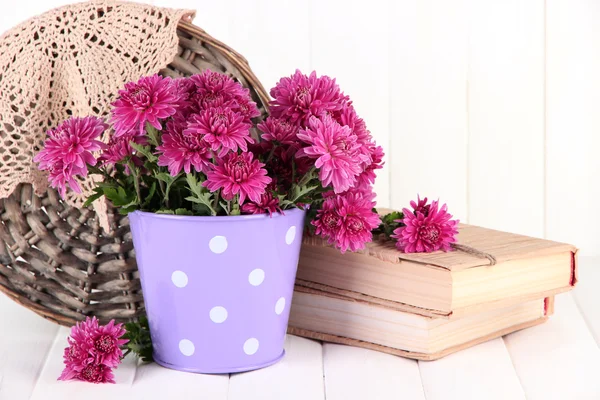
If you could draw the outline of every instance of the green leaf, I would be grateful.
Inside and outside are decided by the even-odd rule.
[[[305,201],[300,201],[310,193],[315,190],[319,187],[319,185],[309,186],[302,186],[294,185],[291,189],[291,201],[292,203],[301,202],[307,202]]]
[[[155,176],[156,178],[168,184],[172,183],[177,177],[172,177],[169,173],[163,172],[159,172],[161,173],[155,174]]]
[[[152,343],[148,321],[146,317],[140,317],[139,321],[127,323],[125,325],[126,332],[123,336],[124,339],[128,339],[130,341],[123,346],[127,352],[132,352],[144,362],[149,362],[153,361],[152,353],[153,351]]]
[[[159,134],[157,129],[155,128],[148,122],[147,124],[146,122],[146,131],[148,135],[151,144],[155,146],[159,146]]]
[[[194,215],[205,216],[211,216],[212,214],[210,208],[203,204],[194,203],[193,205],[192,203],[192,208],[194,211]]]
[[[152,154],[150,146],[143,146],[131,141],[130,144],[132,148],[143,155],[151,162],[156,162],[159,158],[153,154]]]
[[[101,182],[96,182],[95,185],[100,188],[115,188],[115,189],[119,187],[115,182],[103,181]]]
[[[175,214],[173,210],[165,209],[161,209],[154,212],[157,214],[168,214],[173,215]]]
[[[143,207],[145,207],[150,204],[151,201],[155,194],[157,185],[155,181],[154,181],[150,187],[149,192],[143,204]]]
[[[179,208],[175,210],[175,215],[193,215],[193,212],[192,212],[187,209],[183,208]]]
[[[229,204],[229,202],[226,202],[220,201],[219,204],[224,211],[225,211],[227,215],[230,215]]]
[[[99,168],[95,166],[88,165],[88,171],[90,174],[105,175],[105,172],[103,171]]]
[[[212,200],[213,194],[203,187],[201,182],[198,181],[195,175],[190,173],[186,175],[186,180],[188,184],[189,188],[192,193],[192,196],[186,197],[185,200],[198,204],[205,205],[211,211],[211,215],[217,215],[217,213],[212,206]]]
[[[195,175],[189,172],[186,176],[186,180],[189,186],[192,193],[199,197],[200,196],[202,195],[203,191],[202,183],[198,181]]]
[[[309,184],[310,181],[317,178],[318,176],[317,171],[315,167],[312,167],[300,180],[297,185],[301,187]]]
[[[104,192],[102,188],[96,188],[94,189],[95,193],[89,196],[83,205],[84,208],[88,207],[95,201],[103,196],[104,196]]]
[[[373,231],[374,234],[383,234],[389,238],[398,227],[405,226],[402,222],[404,216],[402,212],[395,211],[380,217],[382,223],[375,229]],[[372,210],[375,212],[377,210]]]
[[[120,207],[118,210],[120,215],[125,215],[138,209],[138,205],[136,204],[132,204],[132,205],[124,207]]]
[[[127,193],[123,187],[114,188],[110,187],[106,187],[104,190],[104,195],[117,207],[121,207],[128,206],[135,202],[136,196],[134,192]]]

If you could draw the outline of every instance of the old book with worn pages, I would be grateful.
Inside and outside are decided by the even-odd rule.
[[[460,350],[506,334],[544,322],[553,311],[553,297],[529,300],[461,317],[443,318],[414,314],[395,307],[393,303],[370,302],[368,296],[358,299],[302,286],[297,286],[293,298],[288,333],[319,340],[362,347],[406,357],[424,360],[434,360]]]
[[[425,316],[436,317],[465,316],[488,310],[502,308],[548,297],[571,289],[577,281],[577,249],[572,245],[518,235],[469,225],[461,224],[459,228],[458,243],[455,251],[445,252],[406,254],[397,250],[392,241],[372,242],[363,252],[342,254],[318,237],[305,237],[301,253],[296,284],[301,287],[313,288],[333,294],[342,294],[347,297],[385,306],[392,304],[395,309]]]

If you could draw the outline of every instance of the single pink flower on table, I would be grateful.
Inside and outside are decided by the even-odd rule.
[[[184,119],[174,118],[167,123],[166,129],[162,136],[162,144],[156,148],[159,152],[158,166],[168,166],[170,176],[177,176],[183,169],[186,173],[190,173],[193,167],[196,172],[206,172],[211,162],[211,156],[210,145],[203,138],[203,134],[184,134],[184,130],[188,127]]]
[[[93,355],[89,354],[76,342],[72,338],[68,338],[69,346],[64,349],[63,355],[65,367],[58,379],[59,380],[67,380],[76,379],[79,374],[86,366],[95,362]]]
[[[256,203],[261,202],[261,197],[265,192],[266,186],[272,182],[271,178],[267,176],[267,172],[263,167],[265,165],[254,159],[252,153],[230,153],[215,166],[213,170],[207,172],[207,180],[202,184],[212,192],[221,189],[221,195],[226,200],[231,200],[235,195],[239,195],[239,204],[242,205],[248,199]]]
[[[458,220],[452,220],[452,215],[448,213],[446,203],[440,209],[437,201],[433,201],[429,207],[427,215],[423,214],[427,207],[420,200],[418,205],[412,202],[413,208],[423,210],[414,213],[406,208],[403,209],[404,219],[395,222],[404,222],[405,226],[396,229],[392,237],[398,240],[396,244],[398,249],[407,253],[424,252],[428,253],[439,250],[447,251],[451,250],[451,243],[456,242]]]
[[[297,152],[299,157],[306,156],[316,160],[315,165],[319,170],[319,177],[324,187],[331,185],[336,193],[341,193],[346,191],[354,185],[357,176],[362,172],[360,165],[367,159],[359,153],[360,145],[356,142],[357,137],[353,135],[350,128],[346,126],[342,126],[326,114],[322,119],[312,117],[307,128],[299,132],[297,137],[308,145]]]
[[[203,135],[203,140],[208,143],[213,151],[218,152],[218,156],[222,157],[230,151],[234,152],[240,149],[245,152],[248,150],[247,143],[254,143],[250,135],[250,124],[244,122],[244,118],[241,114],[224,107],[218,107],[216,108],[210,108],[193,115],[187,127],[184,131],[184,135],[191,136]]]
[[[257,202],[248,202],[244,203],[241,207],[241,211],[246,214],[263,214],[268,213],[271,217],[273,213],[279,212],[283,213],[282,209],[280,208],[279,199],[273,195],[270,191],[267,191],[260,196],[260,200]]]
[[[105,146],[100,140],[97,140],[108,127],[100,118],[92,117],[87,117],[83,118],[73,117],[61,123],[58,127],[47,132],[48,137],[44,143],[44,148],[32,159],[39,164],[39,168],[46,171],[52,165],[60,161],[63,165],[86,169],[86,164],[94,166],[97,161],[92,152],[100,150]]]
[[[95,355],[98,362],[108,367],[113,368],[118,366],[121,362],[123,355],[121,347],[129,341],[121,338],[126,332],[122,324],[115,324],[115,320],[111,320],[107,325],[98,325],[91,336],[93,347],[88,350]]]
[[[103,364],[92,363],[87,365],[77,374],[76,379],[96,384],[101,383],[115,383],[114,376],[111,368]]]
[[[380,219],[378,215],[372,211],[375,204],[371,199],[375,196],[359,193],[350,192],[342,195],[335,195],[327,197],[312,223],[316,228],[316,234],[323,236],[326,239],[343,253],[349,249],[353,252],[364,248],[366,243],[372,241],[372,235],[371,231],[380,224]]]
[[[69,345],[63,353],[65,368],[58,379],[63,380],[77,379],[96,383],[115,382],[111,370],[119,365],[123,356],[121,348],[128,341],[122,338],[126,331],[121,324],[115,324],[113,319],[105,326],[100,325],[95,317],[91,318],[87,317],[85,321],[79,322],[71,329],[71,334],[68,339]]]
[[[133,129],[138,129],[142,135],[148,122],[158,130],[162,130],[161,120],[165,119],[175,114],[179,105],[180,95],[176,86],[170,78],[164,78],[157,75],[144,77],[135,83],[131,82],[127,83],[124,90],[119,91],[119,97],[112,105],[112,120],[114,124],[115,132],[117,136],[123,135]]]
[[[320,116],[326,112],[333,112],[341,110],[343,104],[348,98],[340,90],[334,79],[325,76],[317,77],[316,72],[313,71],[309,77],[296,70],[295,74],[289,77],[282,78],[270,92],[271,96],[275,99],[271,102],[270,112],[276,118],[288,119],[295,124],[306,124],[312,116]]]
[[[411,200],[410,204],[413,209],[413,214],[417,215],[417,213],[422,213],[426,218],[429,214],[430,209],[431,205],[427,203],[429,202],[426,196],[424,199],[420,199],[420,195],[417,195],[417,203],[413,200]]]

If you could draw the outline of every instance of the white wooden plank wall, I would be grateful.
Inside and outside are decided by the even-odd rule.
[[[519,1],[471,0],[469,4],[469,30],[468,115],[469,133],[468,156],[469,223],[542,237],[544,232],[544,0]]]
[[[267,89],[281,76],[293,74],[295,68],[335,76],[346,93],[351,95],[362,117],[388,155],[385,168],[380,172],[377,188],[379,206],[403,207],[418,193],[447,202],[452,213],[464,222],[575,243],[585,255],[600,255],[600,216],[595,203],[600,194],[600,158],[595,156],[600,148],[600,31],[600,3],[594,0],[533,0],[529,1],[459,0],[305,0],[145,0],[156,5],[197,9],[196,23],[246,56]],[[20,21],[71,0],[24,0],[17,6],[5,8],[0,16],[0,32]]]

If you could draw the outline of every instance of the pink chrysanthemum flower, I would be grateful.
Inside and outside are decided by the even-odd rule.
[[[131,156],[134,163],[139,166],[143,164],[139,158],[134,156],[134,150],[131,145],[131,142],[141,145],[147,145],[147,137],[138,135],[137,129],[120,136],[113,135],[106,146],[98,160],[104,165],[113,165],[122,161]]]
[[[225,107],[232,108],[233,101],[227,94],[223,93],[201,92],[203,93],[195,93],[192,98],[193,100],[193,105],[192,109],[195,114],[207,109],[221,107]]]
[[[353,252],[364,248],[366,243],[372,241],[372,235],[371,231],[380,224],[380,219],[378,215],[371,210],[375,205],[372,200],[373,196],[366,196],[362,193],[355,193],[352,192],[341,195],[335,195],[327,197],[312,223],[316,228],[316,234],[320,235],[327,239],[329,243],[334,245],[344,253],[349,249]]]
[[[270,110],[272,115],[276,118],[288,119],[293,123],[307,124],[311,116],[320,116],[326,112],[334,112],[340,110],[343,104],[348,98],[340,90],[334,79],[325,76],[317,77],[314,70],[309,77],[296,70],[295,74],[290,77],[285,77],[281,79],[271,91],[271,95],[274,99],[271,104]]]
[[[452,220],[452,215],[448,213],[446,203],[438,210],[438,201],[433,201],[429,208],[427,217],[422,211],[412,212],[405,208],[403,209],[404,219],[396,222],[401,222],[405,225],[396,229],[392,237],[398,240],[396,244],[398,249],[407,253],[424,252],[428,253],[439,250],[447,251],[451,250],[451,243],[456,242],[458,220]],[[419,200],[419,205],[412,202],[413,208],[417,209],[426,210],[425,206]]]
[[[92,153],[103,148],[104,144],[96,139],[107,129],[107,125],[100,119],[95,117],[87,117],[83,118],[73,117],[61,123],[58,127],[47,132],[48,138],[44,143],[44,148],[34,157],[34,161],[39,163],[39,168],[43,170],[47,169],[52,165],[59,161],[66,165],[72,165],[78,168],[85,168],[87,163],[92,166],[96,165],[96,160]]]
[[[420,195],[417,195],[417,203],[413,200],[410,201],[410,204],[413,209],[413,214],[417,216],[417,213],[422,213],[426,218],[429,214],[430,209],[431,205],[427,203],[429,202],[426,196],[424,199],[420,199]]]
[[[356,178],[362,171],[360,166],[366,159],[359,151],[360,145],[356,142],[357,137],[351,133],[350,127],[342,126],[326,114],[323,118],[311,118],[307,128],[297,135],[299,139],[309,145],[298,152],[298,157],[307,156],[316,160],[315,165],[319,170],[319,177],[324,187],[331,185],[336,193],[341,193],[346,191],[354,185]]]
[[[166,129],[162,136],[162,144],[156,148],[159,152],[158,166],[167,166],[171,175],[176,176],[183,170],[187,173],[191,172],[192,166],[196,172],[206,172],[211,162],[211,156],[210,145],[204,140],[200,134],[184,134],[184,131],[187,126],[185,120],[176,118],[168,122]]]
[[[284,145],[294,145],[300,143],[296,135],[299,131],[299,127],[290,123],[289,121],[272,117],[268,117],[265,121],[261,122],[257,127],[263,133],[261,137],[262,140],[268,142],[273,142]]]
[[[111,368],[103,364],[92,363],[87,365],[77,374],[76,379],[92,383],[115,383],[114,376]]]
[[[64,200],[66,194],[67,184],[75,193],[82,193],[81,189],[75,177],[79,176],[83,177],[87,176],[87,168],[80,168],[73,165],[64,165],[62,161],[58,161],[46,168],[49,173],[48,179],[50,183],[50,186],[57,189]]]
[[[241,211],[246,214],[263,214],[268,213],[271,217],[273,213],[279,212],[283,213],[279,203],[279,199],[273,195],[270,191],[267,191],[260,196],[260,201],[256,202],[247,202],[241,206]]]
[[[58,379],[63,380],[77,379],[97,383],[114,382],[111,369],[119,365],[123,356],[121,348],[128,341],[121,338],[126,332],[122,324],[115,324],[113,319],[105,326],[100,326],[96,317],[88,318],[84,321],[77,323],[71,330],[71,334],[68,339],[69,345],[64,352],[64,358],[65,368]]]
[[[357,137],[357,141],[362,144],[366,144],[372,141],[371,133],[369,132],[363,119],[358,116],[351,102],[350,101],[344,103],[340,111],[334,114],[334,119],[341,125],[350,127],[352,131]]]
[[[197,110],[192,106],[195,106],[194,97],[196,87],[190,79],[186,78],[179,78],[172,81],[175,91],[177,98],[177,113],[181,113],[185,117]]]
[[[196,86],[196,92],[200,94],[205,93],[220,93],[224,95],[227,100],[235,98],[236,96],[243,97],[249,95],[240,84],[227,75],[220,73],[211,71],[209,68],[202,73],[194,75],[189,78]]]
[[[218,156],[222,157],[230,151],[234,152],[240,149],[245,152],[248,150],[247,143],[254,143],[250,135],[250,125],[244,122],[244,117],[239,113],[233,111],[229,108],[221,107],[216,108],[210,108],[192,116],[192,118],[188,123],[188,127],[184,131],[184,135],[191,136],[203,135],[203,140],[208,143],[213,151],[218,152]]]
[[[108,127],[101,119],[93,117],[78,118],[74,117],[65,121],[56,128],[48,131],[48,136],[41,151],[32,159],[39,164],[39,169],[49,171],[49,179],[51,187],[57,188],[64,199],[67,183],[76,193],[81,193],[81,189],[75,178],[77,176],[86,177],[88,172],[88,165],[95,166],[97,161],[92,152],[102,149],[106,146],[97,139]]]
[[[240,84],[227,75],[207,70],[200,74],[192,76],[190,80],[195,86],[195,94],[192,96],[197,107],[197,113],[210,108],[224,107],[238,113],[243,116],[245,123],[250,124],[252,118],[260,116],[260,112],[257,107],[256,103],[252,100],[249,89],[245,88]]]
[[[232,109],[237,112],[243,115],[245,123],[252,123],[251,119],[260,116],[261,114],[255,102],[251,98],[249,90],[243,87],[244,95],[242,96],[236,96],[232,105]]]
[[[376,175],[375,171],[379,169],[383,168],[383,161],[384,153],[382,147],[373,145],[370,151],[369,158],[370,156],[370,161],[367,165],[363,171],[357,178],[357,182],[356,186],[360,188],[370,186],[375,183]]]
[[[76,379],[78,375],[86,366],[95,362],[94,357],[81,348],[78,343],[69,338],[69,346],[64,349],[63,355],[65,367],[58,379],[66,381],[67,380]]]
[[[253,159],[253,154],[248,152],[240,154],[231,153],[221,160],[219,164],[215,166],[213,170],[207,173],[207,180],[202,184],[212,192],[222,189],[221,194],[225,200],[232,200],[234,196],[239,195],[239,204],[241,205],[248,199],[256,203],[261,202],[261,196],[265,193],[265,189],[272,180],[268,176],[263,164],[258,161]]]
[[[343,126],[347,126],[352,130],[352,134],[356,135],[359,146],[359,152],[364,160],[361,165],[363,172],[357,179],[358,181],[357,186],[362,187],[373,184],[376,176],[374,171],[383,167],[383,158],[384,154],[383,149],[375,144],[370,132],[366,127],[364,120],[358,116],[351,102],[345,103],[340,111],[333,114],[334,119]]]
[[[170,117],[176,113],[180,98],[176,87],[170,78],[165,78],[155,75],[154,76],[142,77],[139,81],[126,83],[124,90],[119,91],[119,97],[112,105],[112,120],[114,123],[115,134],[119,136],[128,132],[133,129],[138,129],[141,135],[144,132],[147,122],[158,130],[162,130],[161,120]]]
[[[91,338],[92,341],[87,343],[93,344],[93,349],[89,349],[96,357],[97,361],[106,366],[112,368],[116,367],[120,364],[123,357],[122,346],[129,341],[121,338],[126,332],[122,324],[115,324],[114,320],[109,321],[109,323],[105,325],[99,325],[96,320],[96,327]]]

